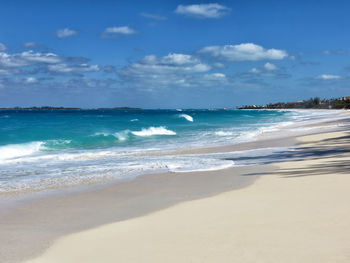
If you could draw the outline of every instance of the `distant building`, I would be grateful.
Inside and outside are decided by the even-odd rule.
[[[350,96],[348,96],[340,98],[344,101],[346,100],[350,100]]]

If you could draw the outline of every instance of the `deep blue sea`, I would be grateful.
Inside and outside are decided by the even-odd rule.
[[[232,144],[254,140],[260,134],[268,132],[277,132],[280,128],[299,121],[303,121],[314,118],[326,113],[322,111],[275,111],[253,110],[242,111],[238,110],[182,110],[88,110],[70,111],[66,110],[42,111],[0,111],[0,192],[43,188],[94,182],[104,180],[123,180],[132,178],[141,174],[170,171],[175,172],[219,169],[242,164],[235,162],[220,154],[197,154],[169,155],[156,153],[177,149],[184,149]],[[235,155],[240,153],[231,153]]]

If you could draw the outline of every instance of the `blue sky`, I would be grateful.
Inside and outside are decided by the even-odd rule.
[[[349,57],[350,35],[348,31],[350,24],[350,3],[346,1],[218,1],[81,1],[2,0],[0,12],[0,107],[50,105],[54,106],[99,107],[131,106],[149,108],[192,108],[231,107],[247,104],[262,104],[270,102],[299,100],[315,96],[326,98],[350,95],[350,66]]]

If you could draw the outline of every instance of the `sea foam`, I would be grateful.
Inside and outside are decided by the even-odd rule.
[[[159,126],[161,127],[154,127],[144,128],[140,131],[132,131],[131,133],[134,135],[143,137],[147,136],[160,135],[176,135],[176,132],[167,129],[163,126]]]
[[[187,114],[180,114],[179,117],[184,118],[188,121],[191,122],[193,122],[194,121],[192,116],[191,116]]]
[[[39,142],[35,142],[20,144],[9,144],[11,145],[0,146],[0,160],[6,160],[19,157],[30,155],[36,152],[40,151],[44,143],[45,142],[37,141]]]

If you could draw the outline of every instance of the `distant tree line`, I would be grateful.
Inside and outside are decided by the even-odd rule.
[[[350,109],[350,97],[337,98],[333,99],[325,99],[321,100],[318,96],[313,98],[308,99],[310,100],[305,100],[293,102],[282,102],[272,103],[264,105],[247,105],[237,108],[240,109]]]

